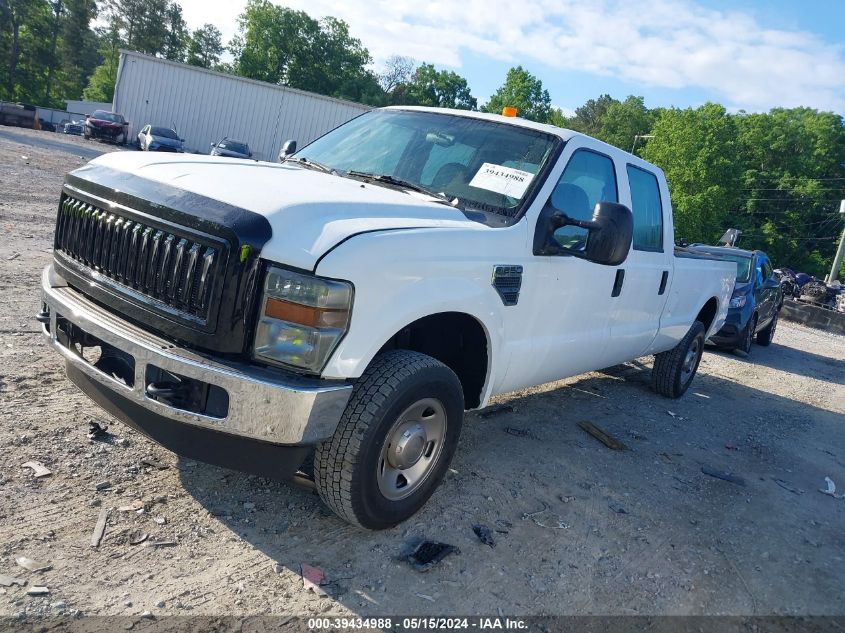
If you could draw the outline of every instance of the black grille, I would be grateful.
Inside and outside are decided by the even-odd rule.
[[[155,227],[111,211],[104,210],[84,201],[68,196],[61,201],[56,228],[56,249],[78,263],[146,296],[157,300],[178,311],[204,320],[208,318],[211,292],[220,269],[221,248],[207,244],[193,236]]]

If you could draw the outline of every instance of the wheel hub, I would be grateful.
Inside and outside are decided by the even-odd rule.
[[[428,442],[425,430],[420,423],[410,423],[397,429],[387,455],[390,465],[400,470],[404,470],[411,467],[419,461]]]

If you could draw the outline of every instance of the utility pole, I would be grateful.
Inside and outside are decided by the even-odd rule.
[[[650,134],[635,134],[630,154],[631,153],[633,154],[638,143],[640,139],[650,139],[655,137]]]
[[[845,228],[843,228],[837,252],[834,258],[830,274],[827,280],[827,283],[833,283],[837,278],[842,264],[843,258],[845,255]],[[841,200],[839,213],[845,218],[845,200]]]

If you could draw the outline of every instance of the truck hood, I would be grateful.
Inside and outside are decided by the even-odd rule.
[[[290,164],[282,164],[198,155],[176,155],[158,156],[144,152],[114,152],[102,156],[89,163],[131,174],[139,178],[168,185],[263,215],[270,223],[274,235],[261,252],[263,258],[299,268],[313,270],[321,256],[346,239],[357,234],[376,231],[418,228],[460,228],[483,231],[491,228],[469,219],[459,210],[431,200],[423,194],[409,193],[328,174]],[[75,173],[84,178],[84,167]]]

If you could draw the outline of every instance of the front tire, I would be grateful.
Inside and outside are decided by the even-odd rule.
[[[316,447],[314,462],[316,486],[321,498],[330,509],[346,521],[366,529],[386,529],[408,519],[424,505],[444,476],[454,454],[460,434],[464,407],[463,392],[459,379],[446,365],[424,354],[405,350],[395,350],[377,356],[357,382],[340,422],[332,438]]]
[[[703,353],[706,329],[703,323],[696,321],[682,340],[672,349],[655,355],[655,359],[652,371],[652,388],[659,394],[672,398],[679,398],[684,394],[690,385],[699,365]]]
[[[763,346],[769,346],[773,339],[779,316],[779,311],[775,311],[771,321],[764,329],[757,333],[756,340],[757,344]]]
[[[741,334],[741,341],[740,345],[737,349],[743,352],[747,355],[750,354],[754,339],[757,321],[757,316],[755,313],[749,320]]]

